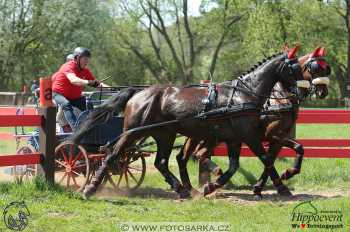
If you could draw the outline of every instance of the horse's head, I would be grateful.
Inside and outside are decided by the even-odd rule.
[[[264,59],[264,60],[256,65],[246,74],[242,75],[239,79],[244,85],[246,87],[250,85],[248,88],[252,92],[254,92],[254,95],[259,98],[259,103],[264,103],[271,92],[276,83],[279,82],[286,91],[298,97],[297,80],[303,79],[302,74],[302,70],[297,58],[296,54],[299,48],[297,45],[296,47],[285,53],[280,53]]]
[[[309,81],[315,89],[316,96],[322,99],[328,95],[329,76],[331,72],[330,66],[325,59],[325,48],[321,47],[317,47],[313,52],[306,55],[300,58],[299,62],[302,68],[303,79]]]
[[[298,61],[298,59],[296,55],[299,49],[299,45],[295,46],[295,47],[284,53],[280,60],[280,67],[278,73],[277,71],[278,80],[282,85],[284,89],[296,95],[300,94],[297,87],[297,83],[301,80],[303,80],[302,71],[302,69]]]

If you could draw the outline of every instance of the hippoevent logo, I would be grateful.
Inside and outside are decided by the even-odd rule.
[[[3,212],[3,218],[4,222],[8,229],[17,231],[21,231],[25,229],[27,227],[28,223],[28,216],[30,216],[30,214],[29,210],[24,201],[20,201],[22,202],[12,202],[8,204],[5,208]]]
[[[291,214],[291,220],[292,224],[291,225],[293,229],[325,229],[334,230],[343,228],[343,222],[342,224],[343,215],[341,210],[319,210],[313,205],[311,201],[307,201],[299,204],[294,208]]]

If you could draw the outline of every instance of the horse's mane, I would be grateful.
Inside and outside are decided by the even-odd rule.
[[[280,53],[276,53],[268,57],[264,57],[263,59],[252,66],[251,67],[251,68],[241,74],[239,77],[242,77],[249,74],[254,71],[261,67],[268,62],[272,60],[272,59],[281,55],[285,53],[282,52],[278,52]]]

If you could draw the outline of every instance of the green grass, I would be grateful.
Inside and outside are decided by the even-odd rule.
[[[350,125],[348,124],[298,124],[297,126],[296,133],[296,137],[299,138],[350,138]]]
[[[107,198],[93,198],[89,201],[82,200],[79,194],[65,191],[58,187],[47,187],[40,178],[33,182],[20,185],[13,183],[0,183],[0,205],[3,209],[10,201],[24,200],[31,212],[29,227],[24,231],[117,231],[117,224],[121,222],[153,222],[157,221],[186,222],[230,222],[232,231],[291,231],[291,213],[293,209],[300,201],[284,202],[280,200],[255,202],[247,200],[243,203],[221,199],[209,199],[190,200],[180,203],[174,202],[172,193],[160,173],[153,168],[154,157],[148,157],[147,161],[148,171],[138,194],[128,197],[123,197],[111,195]],[[349,193],[350,183],[350,159],[304,159],[302,173],[286,183],[294,192],[303,191],[343,191]],[[233,187],[228,191],[238,195],[240,199],[246,199],[252,187],[263,168],[257,158],[241,158],[241,167],[237,173],[232,179]],[[350,138],[350,125],[298,125],[297,132],[298,138]],[[319,209],[341,210],[343,214],[343,224],[345,228],[337,231],[350,231],[350,197],[341,197],[315,198],[312,203]],[[198,164],[192,161],[189,164],[190,177],[195,187],[198,182]],[[0,153],[10,153],[15,151],[15,143],[0,141]],[[293,164],[293,159],[278,160],[275,165],[280,172]],[[227,157],[215,157],[212,159],[225,169],[227,165]],[[170,163],[171,170],[178,176],[177,164],[173,154]],[[7,231],[4,223],[0,219],[0,231]],[[269,181],[267,189],[273,189]],[[248,194],[244,191],[239,190],[249,190]],[[182,140],[176,142],[181,144]]]
[[[0,127],[0,133],[15,133],[15,128],[13,127]],[[22,133],[22,129],[25,133],[29,133],[31,132],[36,128],[32,127],[17,127],[18,133]]]
[[[291,212],[298,202],[292,202],[288,203],[279,201],[245,204],[225,201],[221,199],[211,200],[206,199],[194,200],[177,203],[172,200],[151,196],[145,198],[137,197],[119,197],[111,199],[95,199],[88,201],[82,200],[78,194],[64,191],[59,188],[49,188],[39,181],[22,185],[10,184],[0,184],[0,205],[4,208],[10,201],[21,201],[23,198],[31,213],[29,225],[26,231],[117,231],[117,223],[128,222],[153,222],[157,221],[170,222],[227,222],[231,224],[232,231],[291,231]],[[346,229],[336,231],[347,231],[350,220],[349,196],[340,198],[334,198],[313,200],[313,204],[320,210],[341,210],[343,214],[343,223]],[[1,219],[0,230],[5,232],[6,228]]]

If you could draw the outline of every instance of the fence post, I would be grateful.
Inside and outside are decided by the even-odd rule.
[[[44,161],[42,162],[42,166],[44,170],[45,176],[46,181],[50,184],[54,184],[54,159],[56,128],[56,107],[52,103],[52,99],[51,78],[40,78],[40,105],[39,112],[43,117],[42,124],[40,130],[40,151],[44,157]]]

